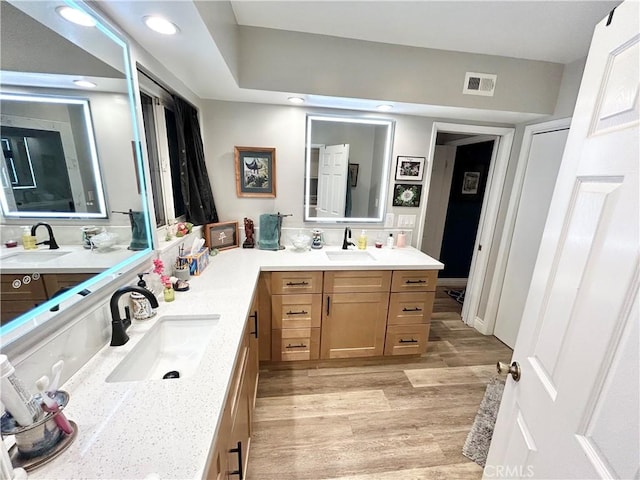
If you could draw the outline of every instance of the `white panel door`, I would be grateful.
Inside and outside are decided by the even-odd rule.
[[[564,129],[533,134],[515,222],[496,319],[494,335],[509,347],[514,347],[522,316],[539,247],[566,141],[569,129]]]
[[[627,0],[617,8],[610,22],[605,19],[597,26],[589,54],[565,151],[549,212],[513,357],[521,365],[521,381],[508,379],[484,473],[485,478],[597,479],[612,478],[640,478],[640,379],[638,373],[639,358],[640,216],[638,174],[639,166],[640,2]]]
[[[340,144],[342,145],[321,146],[319,154],[318,183],[318,217],[344,217],[345,215],[349,151],[349,144]]]

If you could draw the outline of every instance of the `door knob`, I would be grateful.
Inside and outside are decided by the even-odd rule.
[[[519,363],[514,361],[511,365],[503,362],[498,361],[496,365],[498,375],[499,374],[503,374],[505,375],[510,374],[515,382],[519,381],[521,375],[521,371]]]

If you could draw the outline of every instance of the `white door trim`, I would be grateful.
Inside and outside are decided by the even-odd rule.
[[[494,147],[494,155],[489,172],[478,233],[476,238],[463,309],[463,320],[470,325],[474,325],[487,267],[488,260],[495,229],[509,159],[514,136],[514,128],[495,127],[439,122],[434,122],[432,132],[429,154],[429,158],[433,159],[437,135],[440,132],[498,136],[496,150]],[[417,232],[418,248],[420,250],[424,229],[424,221],[421,221]],[[432,160],[430,161],[425,185],[427,194],[431,178]],[[420,211],[420,218],[425,219],[427,202],[423,202]],[[482,251],[478,251],[478,244],[483,246]]]
[[[486,310],[482,320],[476,327],[481,333],[488,335],[494,332],[499,303],[502,290],[507,263],[515,226],[516,218],[525,177],[526,169],[534,135],[561,129],[569,128],[572,118],[564,118],[525,126],[521,148],[518,158],[514,181],[510,197],[504,225],[501,236],[496,259],[496,263],[489,291]]]

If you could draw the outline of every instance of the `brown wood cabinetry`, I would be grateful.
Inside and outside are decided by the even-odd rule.
[[[272,360],[277,361],[306,360],[319,359],[322,294],[322,272],[273,272],[271,282],[272,291],[271,302],[271,323],[272,327],[271,336],[272,343],[271,348]]]
[[[433,270],[423,271],[393,271],[386,336],[384,352],[385,355],[397,355],[420,354],[426,351],[437,278],[437,271]]]
[[[227,395],[217,435],[210,452],[205,478],[209,480],[243,479],[246,473],[252,426],[253,414],[257,389],[258,371],[258,335],[256,328],[258,321],[258,295],[253,300],[250,313],[247,320],[236,360],[230,388]]]
[[[325,273],[324,285],[321,345],[320,357],[324,359],[378,356],[383,354],[391,272],[387,271],[332,271]]]
[[[72,287],[93,276],[95,274],[84,273],[62,274],[48,274],[38,275],[26,274],[1,274],[0,294],[2,301],[2,307],[0,311],[0,317],[3,324],[39,305],[50,298],[63,287]]]

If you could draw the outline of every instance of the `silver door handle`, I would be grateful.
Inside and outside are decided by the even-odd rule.
[[[519,363],[514,361],[511,365],[503,362],[498,361],[496,365],[497,371],[498,374],[505,375],[511,374],[514,381],[518,382],[521,376],[521,371]]]

